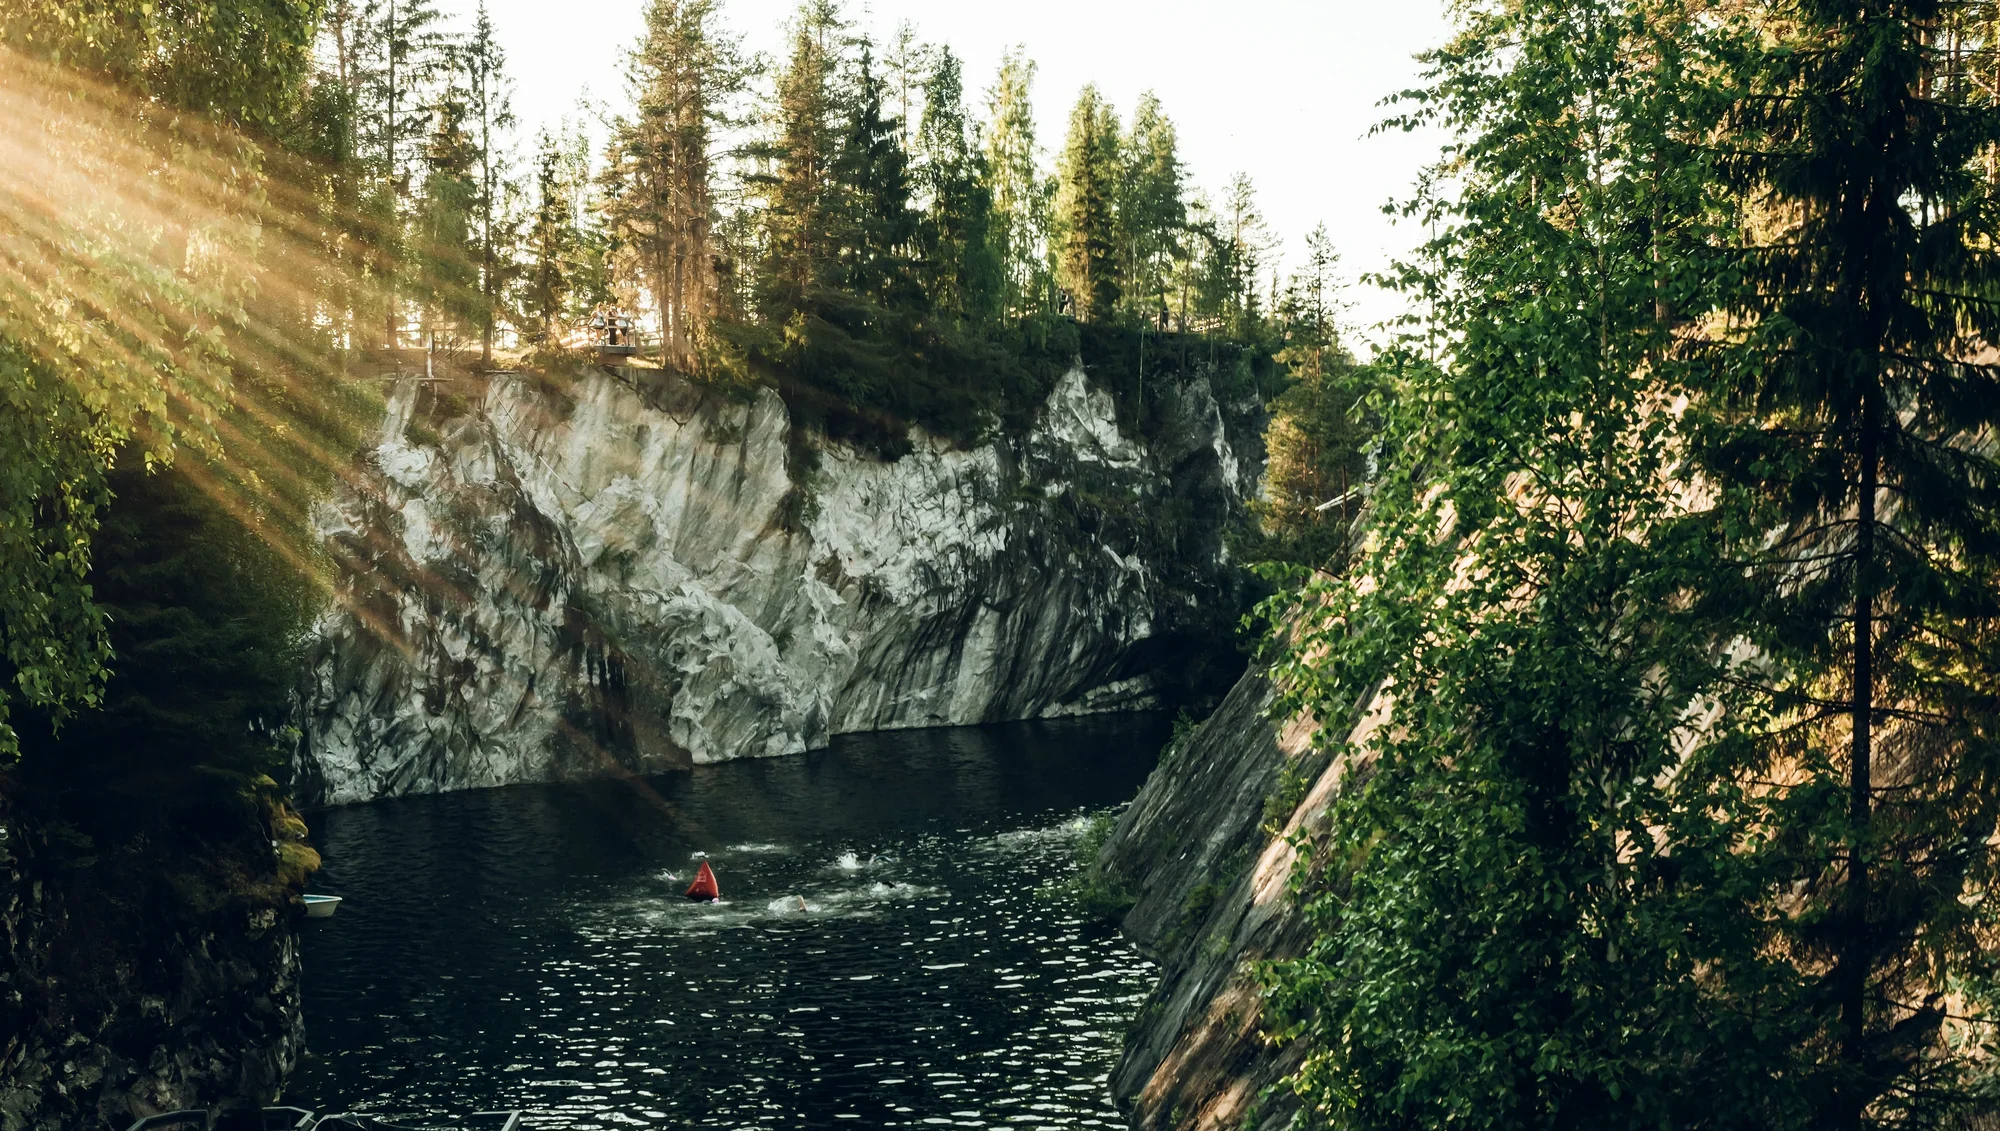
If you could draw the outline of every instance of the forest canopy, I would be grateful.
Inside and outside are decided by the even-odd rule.
[[[1455,140],[1407,208],[1434,236],[1396,275],[1413,308],[1384,404],[1382,459],[1350,571],[1322,576],[1271,604],[1279,683],[1344,774],[1293,879],[1313,939],[1302,957],[1266,969],[1266,988],[1301,1065],[1288,1082],[1309,1126],[1348,1128],[1982,1127],[1996,1111],[1994,884],[2000,860],[2000,364],[2000,109],[1993,81],[2000,29],[1990,5],[1945,0],[1709,2],[1702,0],[1516,0],[1460,6],[1456,38],[1427,56],[1426,84],[1403,99],[1396,124],[1443,126]]]
[[[718,0],[652,0],[625,61],[626,108],[525,128],[512,107],[511,64],[484,9],[455,21],[432,0],[270,0],[264,3],[0,0],[5,126],[21,157],[0,174],[0,513],[0,755],[17,747],[10,712],[28,708],[44,726],[101,706],[112,657],[91,563],[118,464],[176,471],[205,490],[250,544],[270,545],[308,581],[324,568],[305,521],[311,502],[343,475],[379,395],[369,377],[407,363],[470,374],[507,365],[562,371],[616,331],[649,362],[724,388],[771,385],[784,395],[795,423],[895,458],[915,425],[958,444],[1026,424],[1059,374],[1081,356],[1141,431],[1149,426],[1146,372],[1173,359],[1205,358],[1228,396],[1275,397],[1303,373],[1319,383],[1352,367],[1335,328],[1330,247],[1302,273],[1282,278],[1248,176],[1237,174],[1218,203],[1194,188],[1168,111],[1148,94],[1124,117],[1092,88],[1083,91],[1058,149],[1037,135],[1033,62],[1015,50],[982,92],[953,52],[905,26],[878,42],[832,0],[802,3],[773,58],[747,53]],[[1302,455],[1299,498],[1281,502],[1259,554],[1299,557],[1298,531],[1322,522],[1308,495],[1343,474],[1355,447],[1344,435],[1332,456]]]

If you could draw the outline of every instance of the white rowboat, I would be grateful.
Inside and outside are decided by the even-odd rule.
[[[342,896],[307,894],[302,896],[307,918],[325,918],[333,916],[338,906],[342,901]]]

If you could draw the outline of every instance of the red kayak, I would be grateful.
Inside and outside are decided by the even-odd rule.
[[[716,902],[720,897],[717,880],[708,862],[704,859],[700,864],[697,874],[684,895],[688,900]]]

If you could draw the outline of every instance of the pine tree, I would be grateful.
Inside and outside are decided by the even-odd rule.
[[[1093,85],[1085,85],[1071,114],[1068,134],[1059,162],[1054,224],[1059,240],[1058,278],[1075,305],[1075,316],[1083,322],[1103,322],[1113,317],[1122,289],[1116,203],[1120,184],[1119,133],[1115,112]]]
[[[899,124],[898,140],[906,149],[911,147],[911,130],[920,120],[920,104],[927,109],[928,81],[935,69],[934,58],[939,50],[948,50],[923,43],[911,21],[903,20],[898,23],[883,60],[886,86],[885,111],[893,111],[895,121]]]
[[[1705,466],[1722,488],[1714,525],[1747,581],[1717,594],[1761,657],[1741,675],[1765,695],[1775,723],[1757,737],[1772,772],[1794,781],[1782,848],[1797,870],[1790,942],[1800,965],[1823,979],[1810,1003],[1825,1043],[1814,1116],[1817,1127],[1936,1125],[1965,1100],[1967,1065],[1951,1046],[1952,997],[1982,977],[1990,958],[1991,920],[1983,901],[1996,877],[2000,640],[2000,469],[1991,442],[2000,421],[2000,370],[1990,352],[2000,337],[1996,201],[1990,161],[2000,138],[2000,113],[1968,68],[1995,49],[1982,6],[1945,0],[1789,0],[1771,5],[1749,69],[1749,91],[1727,123],[1730,180],[1747,219],[1741,286],[1700,348],[1709,390]]]
[[[482,321],[477,222],[480,190],[477,180],[480,155],[471,128],[469,96],[465,72],[454,67],[437,90],[432,107],[432,129],[422,156],[426,174],[411,228],[417,290],[426,350],[455,349],[461,336]]]
[[[327,253],[311,262],[311,278],[300,276],[304,263],[293,269],[298,302],[312,311],[311,323],[330,348],[346,349],[361,337],[360,320],[372,306],[367,285],[370,228],[360,220],[360,194],[368,179],[368,164],[357,149],[359,103],[356,50],[358,8],[355,0],[336,0],[328,5],[320,31],[322,65],[315,69],[288,148],[310,162],[315,174],[309,184],[316,214],[297,218],[318,228],[313,242]]]
[[[927,207],[920,232],[920,261],[930,305],[936,311],[983,326],[995,319],[1000,295],[1000,266],[991,244],[993,204],[983,164],[965,111],[961,64],[947,46],[935,51],[933,69],[924,83],[924,116],[915,137],[915,179]]]
[[[1339,291],[1338,268],[1340,259],[1325,225],[1321,223],[1305,237],[1306,257],[1300,269],[1293,274],[1278,314],[1287,332],[1288,343],[1302,343],[1314,348],[1338,342]]]
[[[505,72],[505,55],[497,41],[483,0],[479,3],[474,30],[459,55],[468,81],[468,108],[477,154],[478,174],[476,203],[480,307],[478,313],[482,366],[490,367],[496,322],[508,272],[507,234],[503,231],[502,198],[510,162],[500,138],[517,123],[511,107],[511,83]]]
[[[850,108],[831,172],[835,188],[834,239],[838,268],[831,281],[838,290],[877,306],[876,322],[887,316],[917,314],[923,292],[916,286],[912,261],[919,216],[910,208],[911,188],[907,154],[899,140],[900,123],[884,115],[887,86],[875,71],[870,44],[862,43],[848,100]]]
[[[358,16],[355,81],[357,93],[357,147],[371,162],[372,183],[362,195],[362,209],[373,229],[371,248],[384,297],[383,324],[386,346],[395,348],[401,343],[400,308],[410,212],[417,199],[416,167],[434,124],[428,89],[445,68],[448,40],[433,0],[368,0]]]
[[[1126,282],[1124,300],[1130,313],[1141,322],[1153,322],[1166,316],[1174,264],[1185,255],[1182,240],[1187,221],[1183,167],[1177,153],[1177,132],[1152,92],[1142,94],[1121,147],[1121,179],[1117,207],[1122,274]]]
[[[537,345],[547,346],[560,342],[575,285],[573,260],[577,249],[576,219],[564,173],[564,155],[558,141],[546,130],[539,136],[535,160],[536,186],[534,210],[526,235],[528,261],[525,272],[522,305],[530,321],[528,338]]]
[[[1231,179],[1221,206],[1213,218],[1202,287],[1207,309],[1224,333],[1243,337],[1254,333],[1260,316],[1256,292],[1257,278],[1272,242],[1255,199],[1255,189],[1247,174],[1239,172]]]
[[[646,9],[646,35],[629,60],[628,75],[636,106],[634,117],[616,122],[607,159],[608,175],[620,188],[605,201],[605,215],[612,232],[635,257],[638,273],[659,310],[662,361],[691,372],[704,347],[718,304],[715,258],[714,129],[725,121],[728,102],[742,86],[744,71],[735,41],[721,30],[714,0],[654,0]]]
[[[1288,377],[1286,387],[1272,403],[1266,434],[1267,466],[1264,495],[1250,505],[1271,543],[1263,552],[1272,559],[1338,572],[1349,548],[1349,526],[1360,512],[1369,456],[1363,447],[1376,425],[1362,401],[1378,389],[1371,373],[1360,367],[1343,343],[1338,323],[1337,255],[1323,223],[1307,236],[1305,261],[1293,275],[1274,313],[1283,338],[1273,357]]]
[[[989,95],[989,127],[986,133],[985,164],[993,206],[992,243],[1001,268],[1002,310],[1006,316],[1023,317],[1043,306],[1049,284],[1046,260],[1049,218],[1049,194],[1040,173],[1031,93],[1036,66],[1017,49],[1004,54],[996,81]]]
[[[837,251],[832,236],[834,197],[832,166],[837,155],[844,116],[838,79],[845,38],[845,24],[835,0],[805,0],[792,22],[790,59],[778,78],[773,140],[755,153],[767,168],[755,178],[765,203],[766,262],[762,274],[762,307],[768,320],[781,324],[805,304],[808,294],[827,280]]]

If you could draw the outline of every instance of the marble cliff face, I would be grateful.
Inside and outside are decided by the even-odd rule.
[[[1255,404],[1220,405],[1200,375],[1157,393],[1158,428],[1143,442],[1119,421],[1113,399],[1076,367],[1058,382],[1030,431],[962,449],[913,433],[914,451],[894,461],[792,432],[784,401],[769,389],[729,397],[650,372],[589,370],[562,381],[500,374],[458,393],[409,377],[393,387],[386,421],[351,482],[318,513],[319,531],[341,564],[339,599],[318,623],[296,777],[305,800],[328,803],[519,782],[598,776],[806,751],[846,732],[998,721],[1157,705],[1179,674],[1214,660],[1237,598],[1223,535],[1255,487],[1262,463]]]
[[[1134,1131],[1280,1131],[1291,1126],[1300,1106],[1284,1083],[1312,1050],[1300,1042],[1275,1043],[1259,971],[1269,962],[1299,958],[1313,942],[1313,928],[1289,890],[1305,844],[1322,844],[1333,830],[1332,802],[1349,770],[1365,762],[1366,743],[1393,714],[1393,694],[1378,686],[1361,700],[1354,727],[1343,739],[1328,740],[1305,715],[1274,715],[1274,690],[1264,670],[1248,670],[1210,718],[1172,748],[1119,819],[1095,864],[1100,881],[1134,899],[1121,929],[1160,963],[1160,979],[1140,1009],[1110,1084]]]

